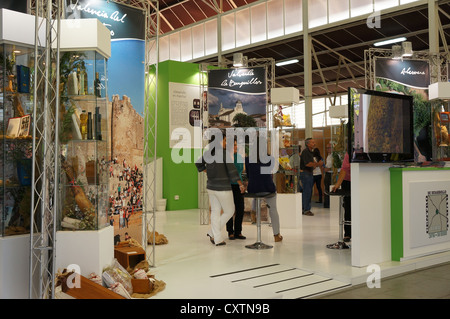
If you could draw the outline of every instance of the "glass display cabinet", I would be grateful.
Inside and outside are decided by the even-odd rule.
[[[267,117],[268,117],[270,134],[274,134],[278,137],[273,140],[278,140],[278,155],[279,167],[278,172],[274,174],[274,181],[276,185],[278,193],[294,194],[298,192],[298,182],[300,167],[300,149],[298,135],[295,129],[296,117],[296,109],[295,105],[299,103],[299,90],[291,87],[285,87],[283,88],[271,88],[271,102],[269,105]]]
[[[300,167],[300,147],[298,144],[294,128],[287,129],[285,128],[279,130],[278,134],[279,138],[279,168],[274,177],[276,181],[277,192],[282,193],[298,193],[298,182]]]
[[[31,193],[32,149],[32,111],[33,107],[32,76],[34,57],[34,47],[28,47],[17,44],[3,43],[0,47],[0,129],[1,133],[0,144],[0,187],[0,236],[6,236],[30,233],[30,226]]]
[[[68,19],[61,21],[60,40],[60,85],[59,134],[60,154],[58,218],[58,231],[75,230],[100,230],[109,225],[108,217],[109,199],[109,146],[107,80],[107,62],[111,54],[111,39],[109,30],[97,19],[86,19],[78,20]]]
[[[300,228],[302,220],[302,206],[301,202],[302,194],[298,190],[299,183],[298,183],[300,164],[300,136],[299,131],[296,127],[296,109],[299,103],[299,90],[292,87],[284,87],[282,88],[272,88],[270,94],[270,103],[268,107],[267,117],[269,125],[269,131],[272,137],[270,141],[279,144],[275,146],[271,145],[273,151],[278,150],[278,154],[273,154],[278,156],[278,171],[273,176],[277,191],[277,209],[280,216],[280,226],[283,228]]]
[[[416,134],[415,141],[416,151],[421,151],[416,145],[425,144],[424,141],[431,145],[432,159],[435,162],[446,162],[450,161],[450,143],[449,139],[450,123],[450,81],[444,79],[440,81],[430,84],[428,89],[429,93],[429,99],[431,107],[431,132],[427,134]],[[432,139],[430,143],[428,143],[428,139]],[[420,154],[419,155],[419,162],[421,161]],[[448,75],[448,69],[446,71]]]
[[[60,186],[60,230],[97,230],[108,226],[108,182],[109,178],[108,141],[108,109],[106,75],[107,71],[107,58],[98,52],[94,51],[70,51],[61,53],[60,68],[61,72],[60,93],[61,91],[60,116],[61,122],[59,135],[61,155]]]
[[[449,100],[441,100],[439,99],[432,102],[432,125],[433,129],[432,136],[432,142],[433,158],[437,161],[450,161],[450,143],[449,139],[450,123],[450,104]]]
[[[278,137],[278,155],[279,169],[274,175],[274,181],[276,185],[278,193],[298,193],[298,183],[300,164],[300,147],[298,137],[295,128],[295,109],[293,104],[278,105],[271,105],[270,109],[271,127],[270,133]]]

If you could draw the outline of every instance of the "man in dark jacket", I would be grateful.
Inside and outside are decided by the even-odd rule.
[[[311,211],[311,201],[314,183],[313,170],[317,167],[323,165],[323,161],[316,162],[314,159],[313,151],[316,147],[315,139],[310,138],[305,139],[305,148],[302,152],[300,158],[300,178],[302,185],[302,214],[307,216],[311,216],[315,215]]]

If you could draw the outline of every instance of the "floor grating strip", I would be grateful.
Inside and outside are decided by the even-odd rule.
[[[250,271],[260,269],[276,266],[280,265],[278,264],[272,264],[270,265],[262,266],[258,267],[241,270],[227,273],[220,274],[214,275],[209,276],[212,278],[214,278],[228,275],[235,274]]]
[[[283,299],[298,299],[309,298],[313,296],[344,288],[351,285],[334,279],[296,268],[292,268],[277,264],[272,264],[263,266],[245,269],[221,274],[212,275],[211,278],[219,278],[233,284],[238,284],[257,289],[261,289],[276,294],[280,294]],[[275,267],[272,269],[269,267]]]
[[[246,278],[239,279],[230,281],[234,283],[236,282],[239,282],[247,280],[256,279],[254,278],[259,278],[276,274],[283,273],[288,271],[292,271],[296,269],[294,268],[291,269],[283,270],[270,273],[254,276]]]

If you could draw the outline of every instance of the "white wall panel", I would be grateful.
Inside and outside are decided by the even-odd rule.
[[[309,28],[312,28],[327,24],[327,19],[328,7],[327,0],[308,0],[308,7],[309,11],[308,15],[309,19]]]
[[[267,15],[266,6],[266,2],[261,4],[250,7],[251,13],[251,43],[254,43],[266,40],[267,38],[267,20],[266,13]]]
[[[394,7],[399,5],[398,0],[375,0],[375,11],[380,11],[389,8]]]
[[[216,54],[218,51],[218,46],[217,41],[218,43],[217,34],[217,21],[218,20],[215,19],[205,22],[205,55]]]
[[[162,62],[170,59],[170,40],[169,36],[164,36],[166,37],[160,37],[159,40],[159,62]]]
[[[192,27],[192,36],[193,42],[192,40],[193,55],[193,59],[197,58],[202,57],[205,55],[204,44],[205,40],[204,29],[204,24],[202,23],[203,24],[196,25]]]
[[[223,51],[235,48],[235,15],[236,14],[232,13],[231,14],[223,15],[221,21],[222,45],[222,49]]]
[[[149,64],[155,64],[157,61],[157,55],[156,57],[157,52],[156,47],[155,40],[149,40],[149,44],[148,45],[150,49],[149,60]]]
[[[302,0],[284,0],[285,8],[285,14],[284,12],[285,20],[285,34],[288,34],[297,32],[302,31],[303,27],[302,22]]]
[[[177,61],[181,61],[180,48],[180,32],[176,32],[169,35],[170,42],[170,60]]]
[[[406,4],[418,1],[419,0],[400,0],[400,4]]]
[[[351,13],[351,17],[353,17],[366,14],[371,13],[374,11],[373,2],[373,0],[350,0],[351,2],[350,7]]]
[[[284,35],[284,30],[283,25],[284,27],[283,10],[283,0],[272,0],[267,2],[267,12],[268,22],[267,20],[268,28],[268,39],[278,37]]]
[[[250,44],[250,12],[248,8],[244,9],[236,12],[236,47],[244,46]]]
[[[350,18],[350,14],[349,1],[343,0],[329,0],[328,6],[329,8],[329,23],[331,23]]]
[[[192,38],[191,34],[192,28],[188,28],[181,31],[180,32],[180,36],[181,56],[181,61],[187,61],[192,59]]]

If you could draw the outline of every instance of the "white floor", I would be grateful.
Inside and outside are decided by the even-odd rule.
[[[271,224],[263,224],[261,228],[261,241],[274,247],[266,250],[247,249],[245,245],[253,244],[257,237],[257,229],[254,224],[244,223],[242,233],[248,238],[244,240],[226,240],[226,246],[213,246],[206,235],[209,225],[200,225],[200,210],[193,210],[156,212],[156,231],[166,236],[169,242],[165,245],[157,245],[154,252],[155,266],[151,271],[157,279],[162,280],[166,283],[166,288],[151,299],[261,299],[280,298],[284,299],[311,298],[327,292],[357,284],[365,283],[371,272],[365,268],[351,267],[351,249],[337,250],[325,248],[327,244],[338,241],[338,211],[320,208],[317,203],[313,208],[314,216],[302,216],[302,226],[298,229],[280,229],[284,239],[279,243],[274,243]],[[380,265],[382,278],[441,263],[450,261],[450,251],[405,262],[387,262]],[[222,234],[226,235],[225,228]]]

